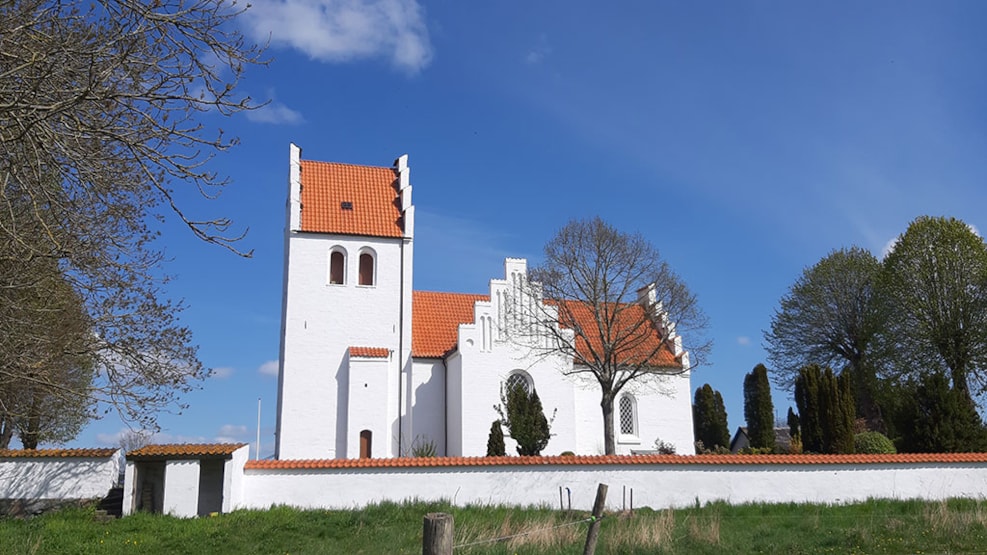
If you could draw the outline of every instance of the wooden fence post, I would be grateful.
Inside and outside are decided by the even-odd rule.
[[[607,484],[599,483],[592,514],[593,518],[588,531],[586,543],[584,548],[583,555],[594,555],[596,544],[599,533],[600,520],[603,515],[608,487]]]
[[[429,513],[424,517],[423,528],[423,555],[452,555],[453,551],[454,520],[452,515],[444,513]]]

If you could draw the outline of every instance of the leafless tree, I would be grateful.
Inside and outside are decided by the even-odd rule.
[[[685,372],[704,362],[712,345],[705,335],[708,321],[695,296],[681,279],[660,256],[656,248],[640,234],[624,234],[599,218],[569,221],[545,247],[545,263],[531,270],[531,282],[524,285],[527,297],[547,301],[510,303],[513,310],[522,312],[507,329],[518,344],[524,344],[544,355],[561,355],[574,361],[569,373],[594,380],[600,387],[603,419],[605,453],[616,453],[613,414],[615,401],[622,390],[630,384],[660,383],[664,377]],[[549,340],[534,339],[537,334],[549,334]],[[541,322],[537,327],[529,325],[530,321]]]
[[[116,408],[124,418],[151,429],[157,410],[179,406],[179,396],[208,374],[199,361],[189,332],[177,319],[183,306],[164,297],[163,255],[155,244],[163,217],[178,217],[198,238],[235,250],[240,233],[231,233],[227,218],[195,218],[181,205],[182,187],[211,199],[228,181],[209,169],[209,159],[237,143],[206,123],[251,107],[250,100],[236,91],[245,67],[259,62],[259,49],[245,42],[234,23],[241,9],[233,2],[218,0],[11,0],[0,3],[0,291],[33,290],[33,296],[44,296],[53,280],[38,278],[36,260],[51,260],[82,301],[89,324],[87,351],[96,369],[88,394],[104,411]],[[19,353],[0,352],[0,379],[23,378],[23,366],[8,362]],[[33,339],[31,330],[16,319],[0,321],[0,334],[18,334],[24,342]],[[66,387],[51,378],[38,383],[52,391]]]

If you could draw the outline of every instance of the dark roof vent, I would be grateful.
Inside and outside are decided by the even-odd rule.
[[[342,210],[353,210],[353,203],[350,201],[342,201],[340,205]]]

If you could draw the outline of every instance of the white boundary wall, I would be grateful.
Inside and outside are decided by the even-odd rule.
[[[447,500],[458,506],[472,504],[520,506],[538,505],[559,506],[559,487],[570,489],[573,509],[591,510],[598,482],[609,484],[608,509],[622,509],[624,488],[633,489],[634,506],[656,508],[680,507],[720,500],[735,504],[754,502],[805,502],[839,504],[877,498],[937,500],[956,497],[981,499],[987,497],[987,463],[804,464],[692,464],[577,465],[517,465],[380,468],[286,469],[245,469],[242,502],[236,508],[266,509],[274,505],[289,505],[304,508],[353,509],[380,501]]]
[[[119,478],[119,457],[117,452],[107,457],[31,457],[21,456],[9,458],[0,457],[0,499],[39,500],[44,499],[91,499],[105,497]]]

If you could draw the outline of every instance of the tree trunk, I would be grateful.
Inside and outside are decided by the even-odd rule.
[[[605,446],[605,455],[616,455],[613,414],[613,394],[609,392],[602,393],[601,407],[603,415]]]
[[[12,422],[4,415],[0,415],[0,449],[8,449],[11,438],[12,438],[13,430]]]

